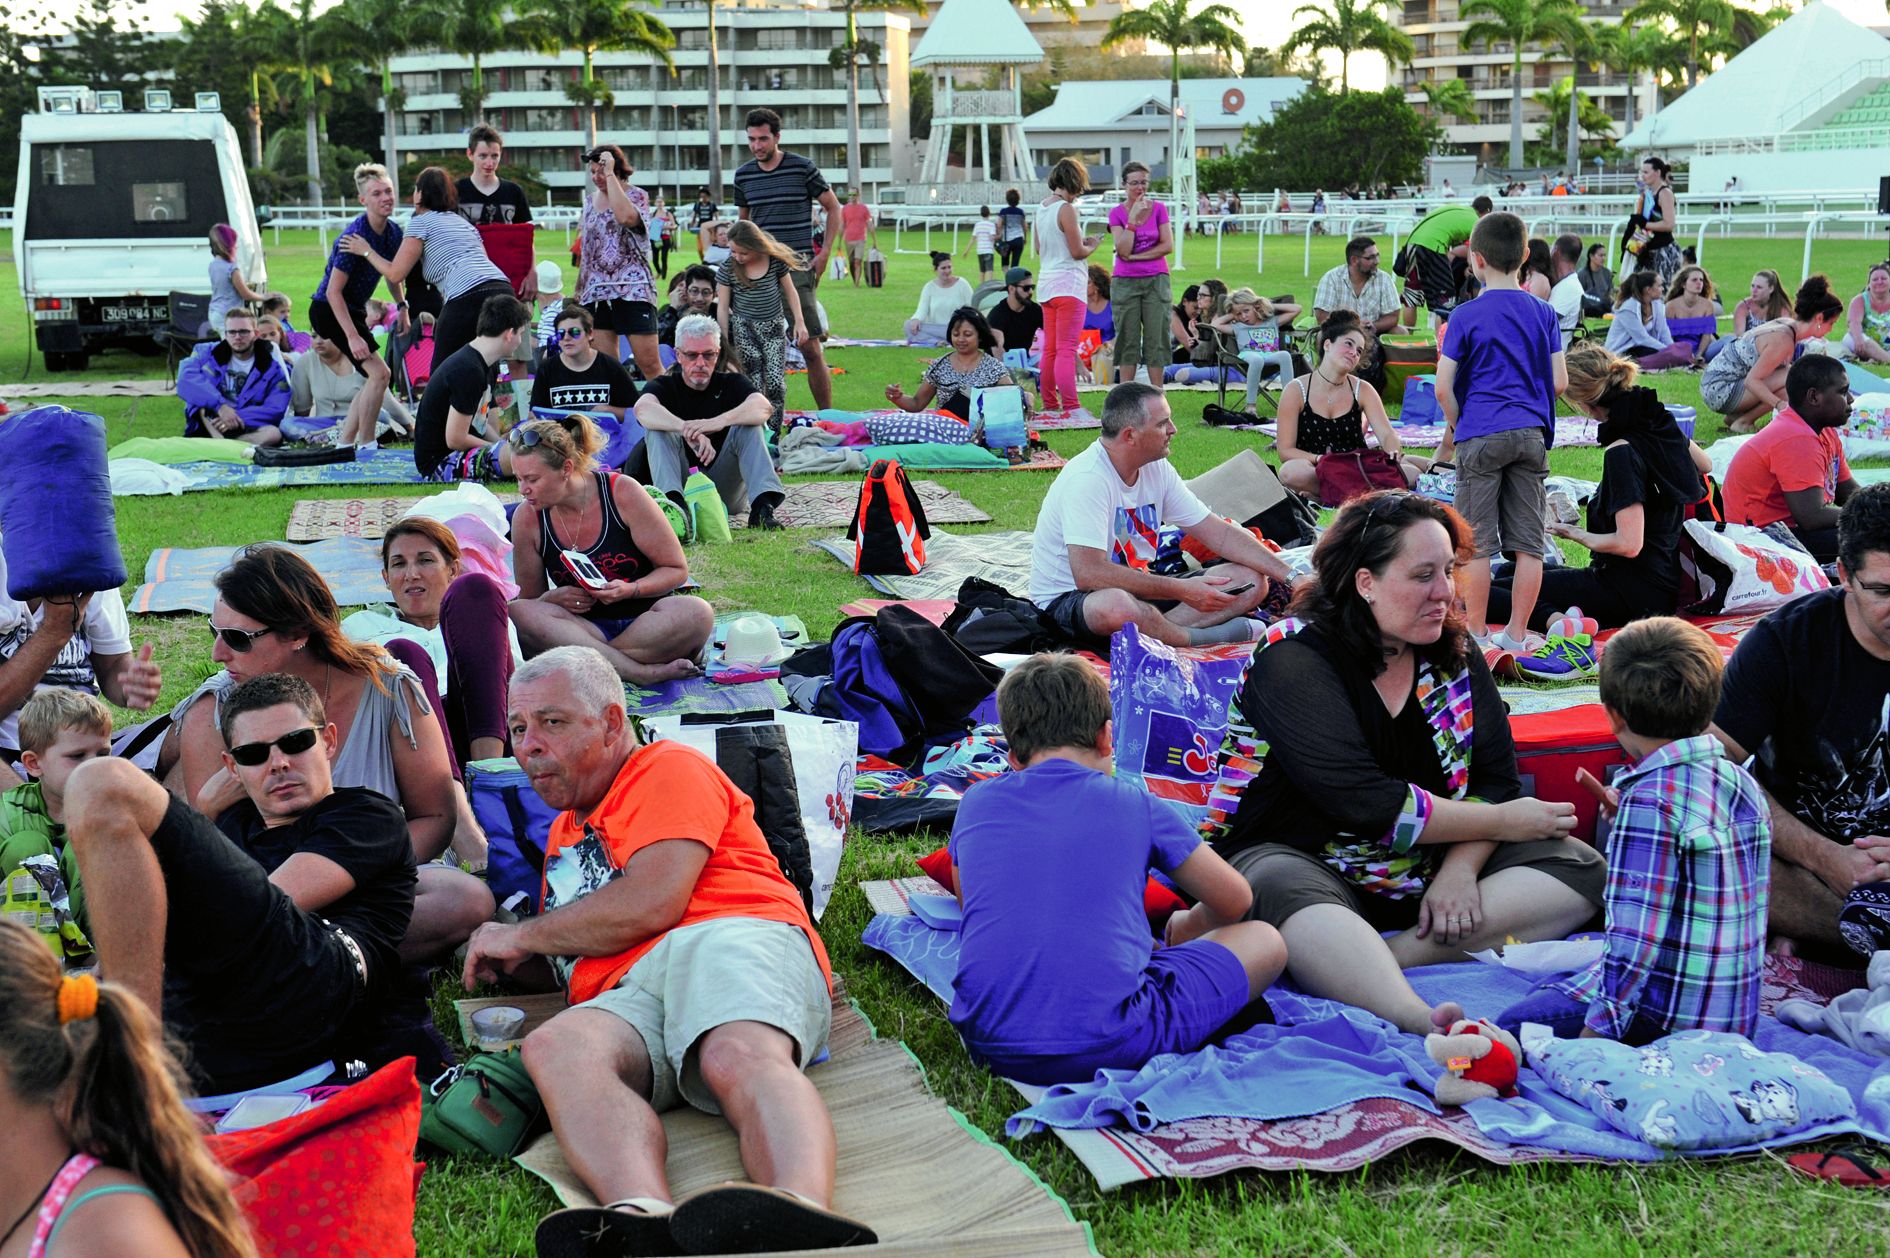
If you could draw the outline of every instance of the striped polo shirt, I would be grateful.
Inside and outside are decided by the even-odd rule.
[[[733,200],[737,206],[748,210],[749,218],[785,245],[809,256],[813,253],[811,204],[830,189],[827,182],[812,161],[799,154],[780,150],[778,163],[773,170],[763,170],[755,159],[742,164],[734,174]]]

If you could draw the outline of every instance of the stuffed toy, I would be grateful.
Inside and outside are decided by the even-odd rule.
[[[1460,1020],[1452,1025],[1448,1034],[1431,1033],[1426,1039],[1427,1054],[1449,1072],[1437,1081],[1434,1094],[1439,1104],[1461,1106],[1472,1100],[1515,1096],[1521,1051],[1515,1039],[1496,1025],[1480,1020]]]

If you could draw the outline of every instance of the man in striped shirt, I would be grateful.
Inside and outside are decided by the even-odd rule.
[[[1575,1002],[1566,1016],[1544,1016],[1544,1008],[1514,1008],[1501,1017],[1503,1024],[1531,1020],[1639,1046],[1678,1030],[1705,1029],[1750,1035],[1756,1027],[1765,944],[1771,829],[1766,798],[1750,774],[1727,758],[1720,741],[1707,731],[1719,699],[1723,664],[1719,650],[1703,631],[1675,617],[1642,620],[1616,633],[1602,656],[1600,690],[1614,733],[1635,763],[1617,778],[1614,817],[1607,847],[1605,951],[1598,963],[1552,988],[1552,994]]]
[[[829,224],[841,223],[841,208],[837,198],[812,160],[780,148],[781,119],[775,111],[761,107],[748,112],[745,123],[752,159],[739,167],[734,174],[733,199],[741,218],[752,220],[784,244],[800,253],[808,268],[790,273],[797,291],[808,336],[799,346],[807,362],[809,384],[817,409],[831,407],[832,385],[820,340],[827,334],[816,302],[818,281],[830,255],[832,231],[827,234],[816,252],[813,240],[813,207],[817,202],[826,212]]]

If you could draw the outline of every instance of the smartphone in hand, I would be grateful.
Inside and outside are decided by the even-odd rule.
[[[588,555],[576,550],[567,549],[560,552],[560,557],[567,571],[582,586],[591,591],[601,590],[609,584],[608,580]]]

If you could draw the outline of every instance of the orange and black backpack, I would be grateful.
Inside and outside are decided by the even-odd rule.
[[[855,516],[846,536],[855,543],[854,572],[863,575],[918,574],[925,562],[924,540],[929,538],[929,527],[918,495],[897,460],[885,459],[874,461],[862,484]]]

